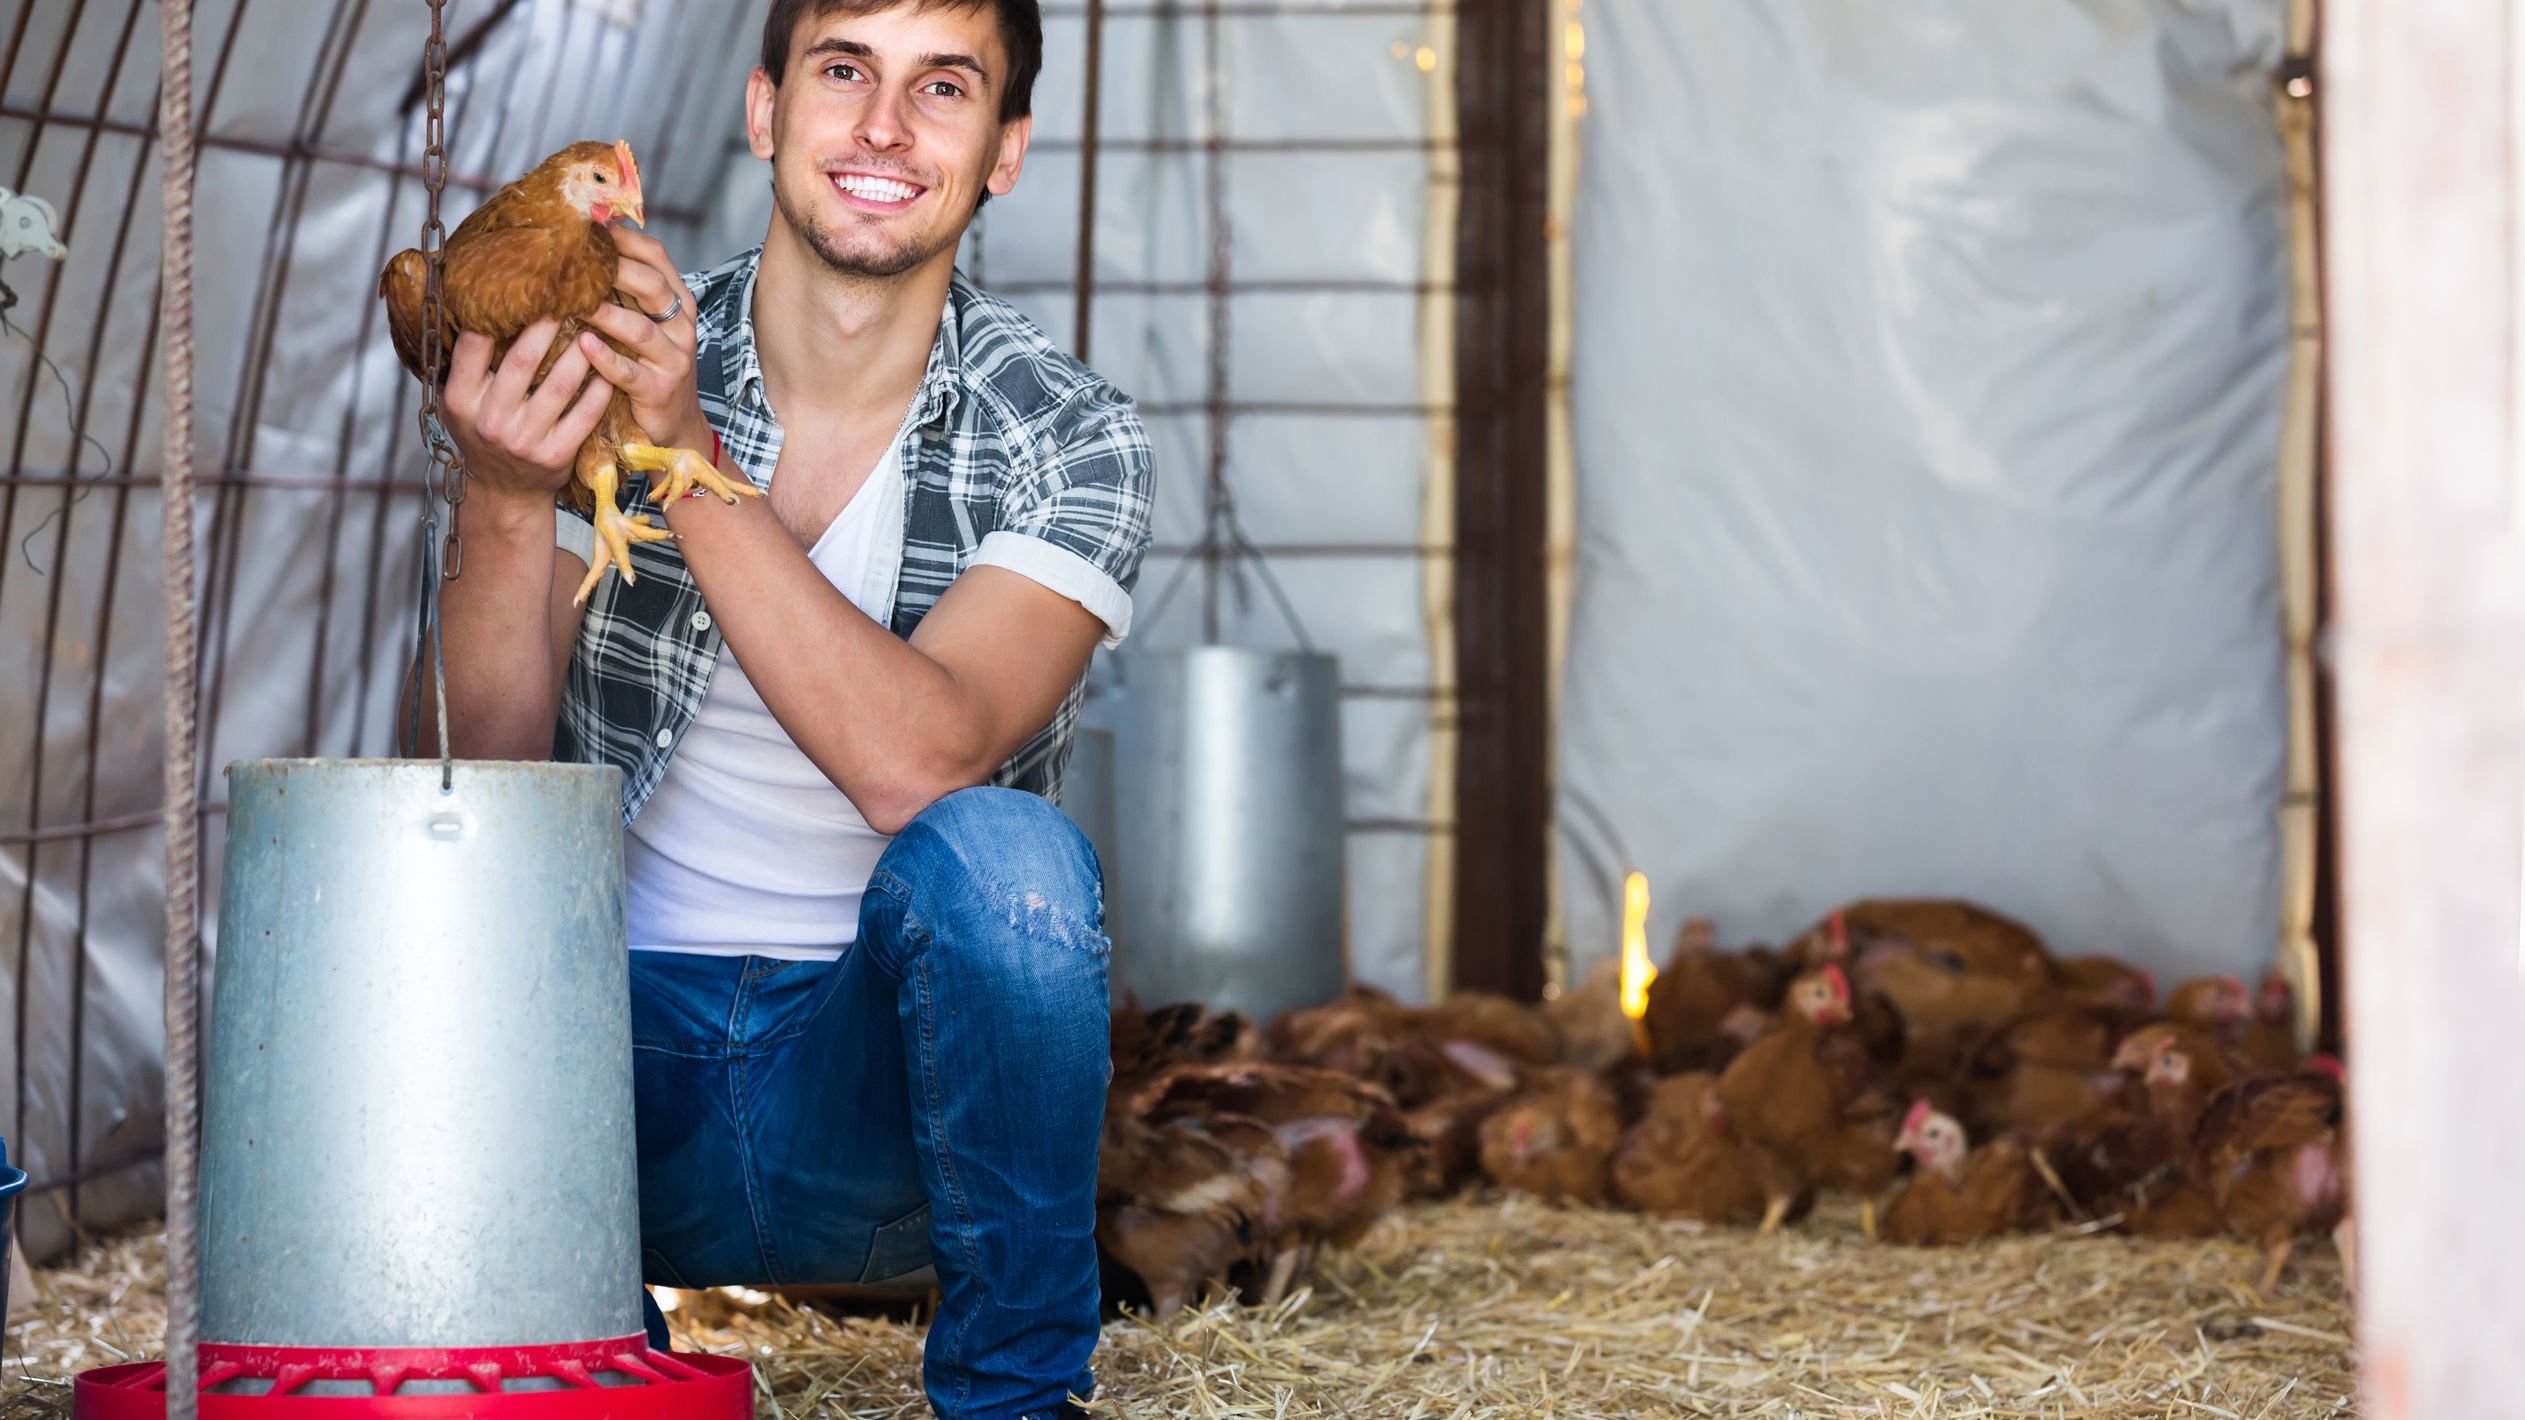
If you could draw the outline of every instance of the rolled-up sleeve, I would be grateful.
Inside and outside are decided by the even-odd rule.
[[[1080,604],[1105,624],[1104,646],[1119,646],[1131,627],[1131,591],[1151,538],[1152,454],[1146,431],[1128,399],[1106,385],[1082,391],[1035,445],[1031,468],[1004,499],[998,523],[979,543],[972,564],[1004,567]]]

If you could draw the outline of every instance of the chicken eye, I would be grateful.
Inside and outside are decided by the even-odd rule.
[[[598,172],[593,175],[595,182],[601,185],[609,184],[610,180],[603,172]]]

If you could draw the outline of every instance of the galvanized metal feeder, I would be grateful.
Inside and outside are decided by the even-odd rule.
[[[1127,670],[1100,695],[1115,737],[1110,820],[1115,852],[1107,889],[1118,922],[1115,975],[1144,1003],[1199,1000],[1266,1019],[1284,1010],[1323,1003],[1342,993],[1347,979],[1343,861],[1344,839],[1336,659],[1320,653],[1213,645],[1126,654]]]
[[[460,763],[443,789],[441,762],[267,760],[233,765],[202,1145],[200,1394],[204,1416],[348,1415],[750,1416],[750,1369],[740,1360],[652,1351],[643,1335],[618,770],[554,764]],[[152,1363],[88,1372],[76,1392],[81,1420],[162,1415],[163,1369]]]

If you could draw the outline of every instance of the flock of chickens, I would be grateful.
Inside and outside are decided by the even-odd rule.
[[[2292,992],[2276,975],[2252,993],[2233,976],[2185,981],[2162,1001],[2149,974],[2109,956],[2055,957],[2028,928],[1968,902],[1882,899],[1851,903],[1782,948],[1719,951],[1707,923],[1688,923],[1635,1022],[1618,1011],[1614,964],[1544,1008],[1471,993],[1417,1008],[1365,988],[1258,1028],[1240,1015],[1191,1004],[1121,1008],[1113,1018],[1113,1076],[1100,1158],[1098,1240],[1108,1260],[1109,1292],[1167,1317],[1215,1280],[1271,1305],[1323,1247],[1349,1247],[1397,1203],[1487,1183],[1552,1199],[1773,1229],[1802,1217],[1823,1189],[1856,1195],[1867,1233],[1899,1244],[1951,1244],[2073,1220],[2163,1237],[2234,1233],[2264,1248],[2268,1293],[2301,1234],[2329,1229],[2348,1260],[2348,1152],[2342,1067],[2330,1057],[2298,1057]]]

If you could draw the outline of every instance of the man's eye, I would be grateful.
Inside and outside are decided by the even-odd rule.
[[[860,78],[859,72],[855,66],[844,63],[836,63],[827,66],[824,72],[828,77],[846,81]]]
[[[962,97],[964,92],[962,88],[953,82],[941,79],[933,82],[926,87],[928,92],[944,97]]]

